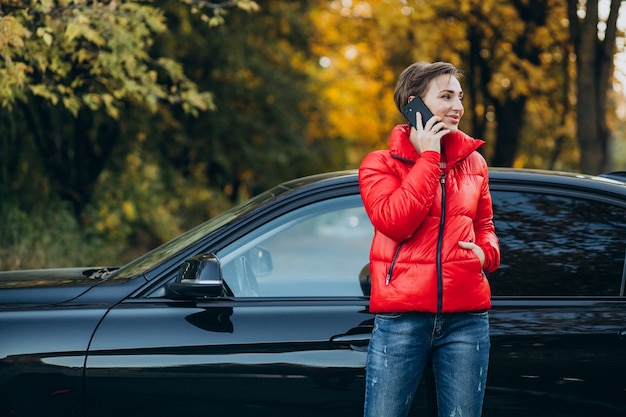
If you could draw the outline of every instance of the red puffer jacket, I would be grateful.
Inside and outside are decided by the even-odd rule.
[[[420,156],[409,141],[409,125],[397,125],[389,137],[389,150],[374,151],[364,159],[359,170],[359,184],[366,211],[375,229],[370,255],[371,293],[370,312],[398,312],[417,311],[438,313],[488,310],[491,306],[489,284],[483,272],[492,272],[499,266],[500,258],[499,246],[492,219],[492,205],[488,182],[488,169],[485,160],[476,150],[484,145],[483,141],[474,139],[462,132],[446,135],[442,141],[442,154],[428,150]],[[486,255],[483,268],[474,252],[457,246],[459,241],[472,241],[481,247]]]

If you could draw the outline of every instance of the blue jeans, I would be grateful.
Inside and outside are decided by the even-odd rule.
[[[376,315],[372,337],[369,345],[366,366],[365,417],[406,417],[428,361],[431,357],[435,381],[438,412],[439,417],[477,417],[481,416],[486,381],[490,346],[488,312],[468,313],[448,313],[440,314],[412,312],[399,314],[388,313]]]

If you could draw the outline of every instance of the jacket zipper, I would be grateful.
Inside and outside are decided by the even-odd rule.
[[[441,209],[442,209],[437,247],[436,258],[436,262],[438,285],[438,314],[442,314],[443,289],[443,285],[442,266],[441,257],[443,238],[445,220],[446,204],[446,187],[445,189],[446,174],[447,173],[443,172],[440,178],[440,182],[442,190],[442,196]]]
[[[392,275],[396,260],[400,251],[400,250],[404,243],[402,240],[396,250],[387,274],[386,277],[386,281],[385,283],[386,287],[390,283]]]

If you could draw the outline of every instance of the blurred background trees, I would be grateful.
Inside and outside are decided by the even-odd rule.
[[[614,68],[616,54],[624,53],[624,23],[626,12],[623,0],[442,0],[434,2],[411,0],[211,1],[197,0],[165,1],[6,0],[0,6],[0,269],[122,263],[237,203],[284,180],[321,171],[355,168],[367,152],[385,146],[390,127],[403,121],[391,98],[397,75],[412,62],[446,60],[460,67],[465,74],[466,110],[462,129],[489,142],[484,152],[491,165],[570,170],[594,174],[613,169],[626,169],[626,108],[624,68]]]

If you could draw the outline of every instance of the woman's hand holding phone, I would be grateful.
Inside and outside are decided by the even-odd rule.
[[[421,154],[423,152],[429,150],[441,153],[441,138],[450,131],[445,124],[441,122],[441,118],[433,114],[420,97],[414,96],[409,102],[401,111],[411,126],[410,140],[417,152]]]
[[[416,122],[417,127],[412,126],[409,138],[414,147],[419,154],[429,150],[441,153],[441,140],[443,136],[450,132],[446,127],[445,124],[441,122],[439,116],[432,116],[423,126],[421,113],[416,113],[417,124]]]

